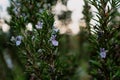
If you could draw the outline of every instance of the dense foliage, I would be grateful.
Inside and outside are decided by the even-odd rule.
[[[78,35],[59,34],[59,30],[54,26],[53,26],[55,19],[54,21],[54,16],[51,12],[51,7],[57,2],[53,0],[15,0],[11,0],[11,7],[9,7],[8,11],[12,18],[10,22],[5,22],[9,24],[11,28],[9,32],[7,33],[2,32],[2,29],[0,32],[0,68],[0,80],[120,80],[120,24],[120,14],[118,10],[120,6],[120,1],[118,0],[84,0],[85,4],[83,7],[84,8],[83,12],[84,16],[83,18],[86,24],[86,27],[84,27],[80,26],[80,31]],[[98,19],[94,19],[91,9],[90,5],[94,6],[97,10],[96,14],[97,18]],[[94,25],[89,22],[93,19],[98,23]],[[111,8],[107,6],[108,2],[111,7]],[[62,2],[66,5],[66,0]]]

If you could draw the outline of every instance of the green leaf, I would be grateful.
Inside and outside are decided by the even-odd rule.
[[[89,62],[95,66],[97,67],[101,67],[101,65],[98,61],[90,60]]]
[[[113,78],[120,77],[120,70],[118,70],[113,76],[112,78],[115,79]]]

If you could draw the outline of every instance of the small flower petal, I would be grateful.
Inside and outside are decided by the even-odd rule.
[[[106,58],[106,54],[107,50],[104,49],[106,48],[100,48],[100,57],[102,58]]]
[[[16,41],[16,46],[19,46],[21,43],[21,41]]]
[[[52,41],[52,45],[54,46],[58,46],[59,43],[57,42],[59,41],[53,40]]]
[[[22,39],[22,35],[21,37],[20,35],[16,37],[16,41],[21,41]]]
[[[101,52],[100,55],[101,58],[106,58],[106,52]]]

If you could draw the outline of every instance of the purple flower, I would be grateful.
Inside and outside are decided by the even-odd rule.
[[[35,24],[36,29],[42,29],[43,25],[44,24],[40,21],[39,20],[36,26]]]
[[[52,40],[52,45],[57,46],[58,46],[58,41],[56,40]]]
[[[56,36],[57,35],[52,35],[50,39],[51,40],[55,40]]]
[[[21,41],[22,40],[22,36],[17,36],[16,39],[16,41]]]
[[[52,35],[50,39],[50,41],[51,41],[53,46],[58,46],[59,42],[56,40],[56,35]]]
[[[19,46],[21,43],[21,41],[16,41],[16,46]]]
[[[10,40],[11,41],[13,42],[17,45],[15,46],[19,46],[21,44],[22,40],[23,37],[19,35],[19,36],[14,37],[13,35]]]
[[[100,48],[100,57],[102,58],[106,58],[106,54],[107,50],[106,52],[105,48]]]
[[[15,41],[17,47],[18,46],[20,45],[22,40],[22,36],[17,36],[15,40],[16,42]]]

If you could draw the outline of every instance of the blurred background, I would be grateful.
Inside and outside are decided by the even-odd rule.
[[[120,31],[120,0],[42,0],[0,0],[0,80],[120,80]]]

